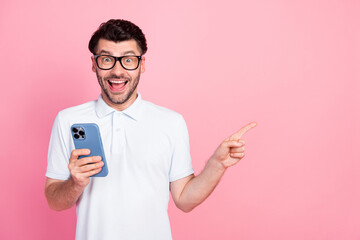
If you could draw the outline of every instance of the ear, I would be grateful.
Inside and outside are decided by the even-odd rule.
[[[145,57],[143,56],[141,60],[141,64],[140,62],[141,66],[140,67],[141,69],[141,73],[144,73],[145,71]]]
[[[92,71],[95,72],[96,72],[96,67],[97,69],[96,62],[94,56],[91,56],[92,64]]]

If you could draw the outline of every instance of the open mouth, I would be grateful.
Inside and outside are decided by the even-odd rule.
[[[107,81],[112,91],[120,91],[124,90],[128,82],[128,80],[109,80]]]

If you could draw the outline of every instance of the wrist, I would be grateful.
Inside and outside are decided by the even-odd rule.
[[[75,180],[72,176],[71,176],[68,181],[69,185],[77,192],[83,192],[84,188],[85,190],[86,184],[85,186],[82,184],[76,181]]]
[[[210,166],[220,172],[224,172],[227,168],[223,163],[222,161],[218,159],[214,156],[213,156],[209,159],[208,163]]]

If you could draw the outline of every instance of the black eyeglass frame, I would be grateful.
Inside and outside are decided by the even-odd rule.
[[[142,58],[142,54],[141,56],[132,55],[128,55],[119,57],[108,55],[96,55],[94,54],[95,61],[96,63],[98,68],[102,70],[109,70],[113,68],[116,64],[117,61],[119,61],[121,66],[126,70],[130,71],[135,70],[139,67],[140,62]],[[115,59],[113,66],[110,68],[105,68],[105,69],[100,67],[97,59],[101,56],[106,56],[111,57]],[[138,63],[136,67],[136,68],[131,69],[124,67],[121,60],[127,57],[136,57],[138,59]]]

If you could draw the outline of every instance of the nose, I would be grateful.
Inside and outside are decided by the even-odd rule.
[[[121,66],[120,61],[119,59],[118,61],[116,61],[115,65],[111,70],[114,74],[119,75],[117,76],[121,75],[121,74],[126,72],[126,70]]]

